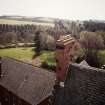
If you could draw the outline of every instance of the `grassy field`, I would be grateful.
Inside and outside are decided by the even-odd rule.
[[[19,25],[28,24],[32,25],[30,24],[41,25],[54,27],[54,24],[52,23],[48,23],[36,22],[32,22],[24,21],[12,20],[4,19],[0,19],[0,24],[8,24],[12,25],[10,24],[15,25]]]
[[[35,55],[34,48],[35,47],[30,47],[26,48],[14,48],[4,49],[0,49],[0,56],[4,56],[13,58],[24,61],[31,61],[32,60],[34,55]],[[42,51],[40,56],[38,57],[41,59],[41,63],[42,62],[46,61],[48,64],[49,65],[53,65],[51,64],[55,65],[54,52],[50,51]]]
[[[42,62],[47,61],[45,62],[49,64],[47,65],[56,65],[55,57],[54,52],[50,51],[43,51],[41,55],[40,54],[40,58]]]
[[[33,47],[29,47],[31,48],[14,48],[4,49],[0,49],[0,56],[5,56],[17,59],[21,60],[24,59],[32,59],[35,53],[33,50]]]
[[[103,50],[99,52],[99,54],[102,58],[102,64],[105,65],[105,50]]]

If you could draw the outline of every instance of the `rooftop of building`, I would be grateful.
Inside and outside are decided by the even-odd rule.
[[[96,68],[88,66],[83,64],[78,64],[74,63],[69,65],[66,77],[64,84],[64,87],[59,87],[59,89],[57,89],[55,95],[54,99],[55,99],[54,101],[54,105],[104,105],[105,103],[105,70],[103,69]]]
[[[22,99],[29,103],[33,105],[37,105],[38,104],[45,99],[50,95],[51,95],[52,90],[54,85],[55,79],[55,74],[53,73],[40,68],[38,68],[23,62],[20,62],[20,61],[9,58],[4,57],[2,58],[1,59],[1,72],[0,85],[10,91],[15,94]]]

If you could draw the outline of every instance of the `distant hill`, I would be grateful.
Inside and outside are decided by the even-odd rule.
[[[26,24],[35,25],[40,25],[47,26],[54,27],[54,24],[53,23],[41,22],[37,22],[25,21],[27,20],[23,21],[22,20],[20,21],[21,20],[8,19],[0,19],[0,24],[4,24],[17,25],[22,25]]]
[[[58,19],[43,17],[33,17],[19,16],[0,16],[0,24],[30,24],[43,25],[54,26],[54,21],[57,20],[58,20]]]

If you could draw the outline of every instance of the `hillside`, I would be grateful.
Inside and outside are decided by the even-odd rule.
[[[0,19],[4,19],[15,20],[23,21],[27,21],[34,22],[32,21],[37,22],[41,22],[50,23],[54,23],[55,20],[59,20],[55,18],[43,17],[35,17],[21,16],[0,16]]]
[[[52,18],[36,17],[32,17],[18,16],[0,16],[0,24],[11,24],[16,25],[14,24],[18,25],[17,24],[19,25],[24,24],[29,24],[42,25],[49,26],[53,27],[54,25],[54,21],[56,21]]]
[[[32,25],[30,24],[37,25],[41,25],[54,27],[54,24],[52,23],[39,22],[35,22],[25,21],[14,20],[10,19],[12,20],[6,19],[0,19],[0,24],[8,24],[12,25],[10,24],[15,25],[19,25],[28,24]]]

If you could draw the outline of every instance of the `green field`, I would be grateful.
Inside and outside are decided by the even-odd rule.
[[[34,55],[35,55],[34,48],[35,47],[30,47],[26,48],[12,48],[4,49],[0,49],[0,56],[4,56],[14,58],[19,60],[26,61],[30,60],[31,61],[32,60]],[[43,62],[45,61],[50,65],[54,64],[55,66],[54,52],[50,51],[42,51],[40,56],[38,57],[42,60],[40,61]]]
[[[0,24],[8,24],[12,25],[10,24],[15,25],[23,25],[28,24],[32,25],[30,24],[37,25],[41,25],[54,27],[54,24],[53,23],[49,23],[39,22],[35,22],[23,21],[14,20],[4,19],[0,19]]]
[[[102,58],[102,64],[105,65],[105,50],[103,50],[99,52],[99,56],[103,57]]]
[[[33,51],[33,47],[29,47],[31,48],[12,48],[4,49],[0,49],[0,56],[5,56],[13,58],[22,60],[23,59],[32,59],[33,55],[34,57],[35,52]]]
[[[55,57],[54,52],[50,51],[43,51],[40,56],[40,58],[42,62],[47,61],[45,62],[49,64],[47,65],[56,65]]]

